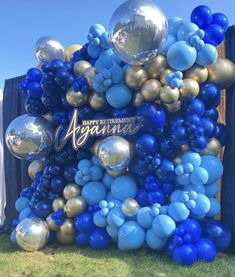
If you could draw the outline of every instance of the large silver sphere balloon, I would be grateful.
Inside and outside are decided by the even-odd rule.
[[[48,240],[49,236],[49,231],[48,226],[45,221],[42,220],[38,218],[34,217],[35,218],[27,218],[23,220],[17,225],[16,230],[16,240],[18,245],[25,250],[30,251],[35,251],[40,249],[44,247],[46,244]]]
[[[106,138],[99,143],[98,150],[98,157],[102,164],[107,170],[118,171],[119,171],[126,168],[129,164],[131,158],[131,154],[129,142],[125,139],[121,137],[117,136],[111,136]]]
[[[36,43],[35,46],[35,55],[39,63],[42,64],[46,62],[49,62],[55,59],[59,59],[64,60],[64,49],[60,42],[55,38],[50,36],[44,36],[40,38],[39,38]]]
[[[126,199],[123,203],[121,207],[122,211],[127,217],[131,217],[136,215],[138,212],[140,207],[138,203],[135,199],[129,198],[127,199]]]
[[[19,117],[12,121],[8,127],[6,131],[5,138],[7,146],[11,153],[18,158],[23,159],[30,161],[37,160],[41,158],[46,156],[53,149],[54,143],[54,129],[46,119],[42,117],[27,114]]]
[[[119,58],[128,64],[139,65],[147,63],[155,57],[159,51],[160,45],[162,47],[167,35],[168,26],[166,17],[156,4],[154,0],[128,0],[119,6],[112,16],[109,26],[109,38],[112,48]]]

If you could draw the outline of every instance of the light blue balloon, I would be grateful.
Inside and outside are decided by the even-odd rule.
[[[134,179],[128,176],[124,175],[123,176],[117,177],[113,182],[111,186],[111,190],[113,197],[121,201],[123,201],[129,198],[135,198],[137,191],[137,185]]]
[[[21,221],[27,218],[30,213],[32,213],[32,211],[30,207],[28,207],[26,208],[20,212],[19,216],[19,220]]]
[[[14,229],[11,233],[10,239],[13,244],[14,244],[18,243],[16,241],[16,230]]]
[[[102,48],[99,46],[93,45],[91,42],[88,46],[87,51],[90,57],[95,58],[97,59],[100,55],[102,52]]]
[[[175,190],[170,196],[170,201],[173,202],[181,202],[181,198],[183,193],[181,190]]]
[[[104,83],[98,82],[96,79],[96,75],[93,80],[93,81],[92,85],[95,91],[100,93],[104,93],[107,89],[107,87],[102,84]]]
[[[16,209],[19,213],[25,209],[25,208],[29,207],[30,201],[29,199],[24,197],[21,197],[17,199],[15,203],[15,207]]]
[[[151,214],[151,208],[149,207],[145,207],[141,208],[138,212],[137,216],[137,220],[138,224],[144,228],[148,229],[151,228],[153,220],[154,219],[152,215]]]
[[[216,183],[206,185],[205,188],[205,193],[207,197],[211,198],[216,197],[216,196],[219,191],[219,187],[218,183],[214,182]]]
[[[185,186],[190,184],[191,182],[191,175],[187,173],[176,177],[176,182],[182,186]]]
[[[188,69],[193,66],[196,60],[197,56],[197,52],[195,48],[191,46],[188,42],[184,41],[179,41],[175,43],[169,48],[169,49],[167,53],[167,60],[169,65],[174,69],[180,71],[184,71]]]
[[[189,22],[182,24],[180,28],[178,30],[177,35],[177,39],[180,41],[188,41],[191,35],[194,35],[199,28],[196,24]]]
[[[93,181],[97,181],[101,179],[102,179],[103,175],[103,170],[100,166],[94,165],[90,168],[90,172],[91,180]]]
[[[161,238],[158,236],[156,234],[153,230],[152,228],[148,230],[147,229],[146,236],[146,242],[149,247],[155,250],[159,250],[163,248],[165,245],[167,241],[167,238]]]
[[[104,185],[100,182],[98,182],[92,181],[94,182],[90,182],[85,185],[82,190],[82,195],[88,205],[92,205],[98,203],[102,200],[106,199],[106,189]]]
[[[171,203],[168,208],[168,215],[176,221],[179,222],[185,220],[189,217],[190,212],[187,207],[186,207],[184,203],[176,202],[172,203]]]
[[[177,41],[175,36],[170,34],[169,34],[166,39],[163,40],[160,46],[159,50],[161,53],[162,54],[166,56],[169,49],[173,44]]]
[[[117,241],[118,237],[118,234],[119,228],[113,226],[109,226],[109,224],[106,228],[106,230],[107,232],[114,241]]]
[[[90,27],[89,32],[90,33],[95,37],[98,37],[99,36],[106,31],[105,30],[105,29],[103,25],[99,24],[94,24]]]
[[[213,198],[208,199],[210,200],[210,209],[208,213],[207,212],[207,217],[214,217],[219,214],[221,210],[221,206],[220,202],[217,199]]]
[[[191,174],[191,183],[195,185],[202,185],[206,184],[209,178],[208,172],[202,167],[199,167],[195,168]]]
[[[173,219],[167,215],[158,215],[154,220],[152,224],[153,232],[154,230],[155,234],[162,238],[167,238],[171,236],[174,232],[176,228],[176,225]]]
[[[78,169],[82,168],[83,167],[88,168],[92,166],[92,162],[91,161],[87,159],[82,159],[84,160],[79,161],[78,165]]]
[[[95,224],[97,227],[101,227],[102,228],[107,226],[107,224],[106,217],[101,214],[101,211],[97,211],[99,212],[96,212],[93,219]]]
[[[184,20],[182,18],[178,17],[172,17],[168,19],[168,34],[175,36],[177,36],[177,33],[180,27],[184,24]]]
[[[214,183],[219,180],[222,176],[223,172],[223,166],[220,160],[214,156],[208,155],[206,155],[202,157],[202,161],[201,166],[202,167],[208,172],[209,176],[209,178],[206,184],[210,184]]]
[[[106,57],[102,56],[96,61],[95,65],[96,71],[99,72],[101,71],[101,73],[103,69],[108,69],[112,67],[113,66],[112,59],[111,61],[110,57]]]
[[[122,68],[120,66],[116,65],[112,66],[110,69],[111,75],[111,79],[114,84],[118,84],[118,83],[122,82],[124,76],[124,72]]]
[[[137,222],[133,221],[129,221],[125,223],[124,223],[119,230],[118,235],[118,246],[120,250],[134,250],[139,248],[142,247],[145,241],[145,232],[144,230]]]
[[[91,160],[93,164],[94,165],[98,166],[102,168],[103,168],[101,163],[97,156],[95,155],[93,155],[91,159]]]
[[[217,48],[210,44],[205,44],[203,48],[202,49],[198,51],[197,56],[196,62],[198,65],[205,66],[205,67],[209,65],[214,63],[216,60],[218,56],[218,53]]]
[[[208,197],[202,194],[198,194],[197,197],[196,201],[195,199],[196,205],[195,207],[190,209],[190,210],[192,213],[192,215],[194,215],[199,219],[203,218],[209,211],[210,209],[210,201]]]
[[[106,92],[106,99],[109,104],[114,108],[123,108],[129,104],[132,98],[132,92],[126,85],[122,84],[114,84],[116,85],[111,85]]]
[[[206,190],[204,185],[198,185],[190,184],[188,185],[183,187],[183,190],[186,191],[191,192],[189,191],[194,191],[198,193],[205,194]]]
[[[191,163],[194,167],[196,167],[200,166],[201,162],[201,157],[198,153],[194,152],[187,152],[183,155],[182,160],[182,162],[183,164],[187,163]]]
[[[114,179],[115,178],[110,175],[106,173],[106,175],[105,173],[102,180],[103,184],[107,187],[105,188],[111,189],[111,185]]]
[[[126,219],[126,218],[122,211],[120,207],[116,207],[112,209],[109,213],[107,217],[107,221],[110,226],[115,227],[119,227],[123,225],[125,223]]]

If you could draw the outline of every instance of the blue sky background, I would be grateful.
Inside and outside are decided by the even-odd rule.
[[[0,81],[0,88],[3,88],[5,79],[11,78],[19,75],[23,75],[28,68],[38,65],[34,55],[34,45],[38,38],[45,35],[50,35],[56,37],[65,47],[77,43],[82,44],[86,42],[86,38],[89,27],[95,23],[100,23],[107,27],[113,12],[124,1],[120,0],[25,0],[0,0]],[[196,5],[204,4],[209,5],[214,12],[224,12],[228,16],[231,25],[235,23],[235,0],[206,0],[202,1],[198,0],[156,0],[168,18],[174,16],[179,16],[185,19],[189,19],[191,12]]]

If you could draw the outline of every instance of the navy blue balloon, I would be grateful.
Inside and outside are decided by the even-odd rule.
[[[225,125],[221,123],[217,123],[216,130],[215,138],[218,139],[222,146],[226,146],[225,145],[227,141],[227,129]]]
[[[57,59],[53,60],[50,64],[50,71],[53,73],[55,73],[62,69],[64,69],[64,63],[63,61],[59,59]]]
[[[198,96],[198,98],[202,100],[206,108],[208,109],[219,106],[220,100],[220,91],[219,87],[214,84],[210,83],[203,85],[200,90],[200,92]]]
[[[76,237],[76,243],[80,246],[85,247],[89,246],[89,242],[90,234],[85,233],[81,233],[80,231]]]
[[[217,122],[219,115],[219,114],[216,108],[213,108],[206,110],[205,115],[204,114],[205,118],[209,118],[211,120],[215,122]]]
[[[203,29],[210,25],[212,21],[212,14],[211,9],[207,6],[203,5],[199,5],[201,6],[196,7],[193,11],[191,15],[191,21],[196,24],[197,24],[199,28]]]
[[[201,117],[204,116],[205,112],[205,106],[203,102],[199,99],[197,98],[195,98],[190,101],[189,102],[186,106],[186,110],[185,108],[186,114],[190,115],[191,114],[196,114]]]
[[[112,117],[116,118],[120,118],[131,117],[133,114],[133,108],[131,107],[124,107],[126,108],[118,109],[112,109]]]
[[[144,134],[137,137],[135,143],[135,149],[137,154],[143,157],[147,156],[146,155],[155,153],[157,149],[157,143],[156,138],[149,134]]]
[[[96,228],[91,234],[89,240],[89,244],[91,248],[98,250],[102,250],[108,247],[110,243],[110,238],[106,231],[103,229]]]
[[[77,170],[77,166],[74,164],[70,164],[72,165],[67,165],[64,169],[64,170],[63,174],[66,181],[69,182],[74,182],[74,180]]]
[[[40,84],[41,83],[33,82],[29,84],[27,92],[28,92],[28,95],[32,98],[37,99],[41,98],[41,97],[43,93],[43,91]]]
[[[219,25],[215,24],[210,24],[205,30],[205,35],[203,39],[205,43],[212,44],[214,46],[218,46],[224,40],[225,36],[225,32],[223,28]]]
[[[217,251],[216,252],[216,248],[212,241],[211,241],[207,239],[202,238],[197,242],[196,242],[195,246],[197,250],[197,255],[198,259],[202,260],[206,262],[211,262],[215,259]]]
[[[205,119],[202,119],[201,123],[205,133],[206,137],[211,138],[215,136],[216,132],[216,125],[212,120],[204,118]]]
[[[51,202],[48,200],[43,200],[39,202],[35,205],[34,209],[35,215],[43,219],[46,219],[49,214],[50,214],[52,209],[51,206]]]
[[[194,245],[192,244],[185,244],[181,246],[175,248],[173,252],[173,257],[174,261],[175,261],[180,264],[185,266],[189,266],[195,263],[197,259],[197,251]]]
[[[158,189],[159,190],[151,191],[148,193],[148,200],[150,201],[148,201],[150,205],[153,205],[157,203],[161,205],[165,204],[166,197],[164,192],[163,191]]]
[[[160,165],[157,169],[156,171],[156,175],[160,181],[164,182],[168,182],[173,180],[175,176],[175,170],[173,162],[172,162],[169,160],[163,159]]]
[[[162,138],[160,141],[159,146],[161,154],[166,158],[172,159],[170,158],[173,158],[176,154],[176,150],[177,152],[175,145],[171,142],[169,138]]]
[[[170,134],[170,138],[172,143],[177,146],[182,145],[187,143],[188,137],[186,130],[186,128],[182,126],[179,126],[175,127],[175,128],[171,130]]]
[[[83,213],[75,217],[74,223],[75,225],[76,230],[78,230],[80,232],[87,234],[87,233],[91,233],[95,227],[93,220],[93,217],[91,213],[87,212],[83,212]]]
[[[137,192],[136,199],[137,201],[141,207],[144,207],[149,205],[149,203],[148,192],[145,190],[140,190]]]
[[[52,177],[51,184],[51,190],[54,192],[58,193],[63,191],[65,184],[65,180],[61,177],[54,177],[53,179]]]
[[[59,176],[61,174],[62,168],[60,165],[56,164],[51,164],[53,165],[50,165],[48,169],[49,173],[53,175],[54,176]]]
[[[221,13],[215,13],[214,15],[213,13],[212,20],[212,24],[216,24],[221,26],[224,30],[226,32],[229,26],[229,22],[228,18],[225,14]]]

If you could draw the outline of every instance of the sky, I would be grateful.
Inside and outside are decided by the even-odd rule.
[[[37,65],[36,59],[34,56],[34,46],[37,39],[43,36],[48,35],[55,37],[63,44],[65,48],[72,44],[85,44],[87,35],[90,26],[95,23],[100,23],[107,27],[110,19],[116,8],[124,1],[120,0],[24,0],[0,0],[0,88],[4,88],[4,80],[25,74],[28,69]],[[179,16],[189,21],[192,10],[197,6],[202,4],[210,6],[213,12],[224,12],[228,17],[231,25],[235,24],[235,0],[168,0],[155,0],[168,18],[174,16]]]

